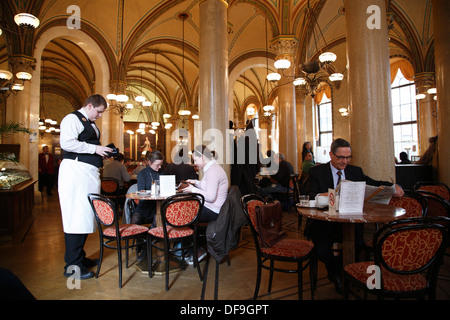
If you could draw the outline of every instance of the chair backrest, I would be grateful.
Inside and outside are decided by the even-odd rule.
[[[101,193],[105,195],[112,195],[116,193],[118,191],[119,187],[119,182],[117,179],[111,178],[103,178],[101,181]]]
[[[415,217],[422,217],[426,215],[428,208],[428,204],[426,199],[420,194],[412,191],[404,190],[405,193],[403,197],[394,197],[390,200],[389,205],[404,208],[406,211],[406,218]]]
[[[248,194],[241,197],[241,205],[248,222],[250,228],[255,241],[255,245],[259,248],[259,242],[258,237],[259,235],[257,229],[256,206],[266,203],[264,199],[260,196],[256,194]]]
[[[438,218],[422,217],[420,218],[414,218],[398,220],[382,227],[374,234],[375,252],[375,264],[385,268],[389,271],[397,274],[408,275],[420,273],[428,269],[433,271],[427,273],[427,277],[431,277],[431,272],[437,272],[440,262],[440,258],[444,252],[448,234],[448,226],[443,225],[450,223],[450,219],[446,218]]]
[[[117,216],[116,207],[113,201],[112,201],[105,196],[100,194],[90,193],[88,195],[88,199],[94,212],[95,217],[100,229],[102,225],[105,226],[110,226],[114,224],[117,220]]]
[[[293,187],[293,197],[294,203],[299,203],[299,197],[300,193],[299,188],[299,175],[297,174],[291,174],[291,180],[290,185],[292,189]]]
[[[169,225],[173,227],[182,227],[194,224],[198,219],[197,219],[203,207],[204,203],[204,196],[200,194],[196,193],[189,193],[185,194],[181,194],[172,196],[163,201],[161,208],[161,214],[163,223]]]
[[[430,192],[438,195],[442,197],[447,201],[450,201],[450,190],[449,188],[446,184],[438,182],[430,182],[420,181],[422,182],[417,182],[414,187],[414,191],[420,190]]]
[[[442,197],[434,193],[428,192],[420,189],[416,192],[421,194],[427,201],[428,205],[428,209],[426,215],[432,217],[438,217],[442,216],[446,217],[450,217],[450,203]]]

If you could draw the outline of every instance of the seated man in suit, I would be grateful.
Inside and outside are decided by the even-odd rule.
[[[365,175],[360,167],[354,166],[349,164],[351,158],[352,150],[349,142],[338,137],[331,145],[330,150],[330,162],[320,165],[314,167],[309,170],[309,177],[305,187],[306,191],[313,200],[317,194],[327,195],[328,188],[335,188],[340,180],[365,181],[368,185],[377,186],[385,185],[392,186],[392,183],[385,181],[377,181]],[[335,283],[336,288],[339,293],[341,289],[342,262],[333,256],[332,247],[333,243],[339,241],[342,237],[342,227],[340,223],[316,220],[312,220],[308,222],[309,235],[315,246],[315,250],[319,259],[325,263],[328,273],[328,278]],[[364,245],[363,236],[363,224],[355,224],[355,246],[357,255]],[[399,197],[403,196],[404,192],[400,186],[395,185],[396,191],[395,196]]]

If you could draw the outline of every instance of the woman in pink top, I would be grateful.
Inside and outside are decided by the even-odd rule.
[[[221,208],[227,197],[229,184],[227,175],[221,166],[216,161],[213,157],[212,152],[205,145],[199,145],[192,151],[194,163],[198,168],[199,170],[203,170],[203,177],[201,181],[192,179],[186,180],[190,185],[182,190],[185,192],[190,192],[202,194],[205,198],[205,203],[199,218],[199,222],[208,222],[216,220]]]

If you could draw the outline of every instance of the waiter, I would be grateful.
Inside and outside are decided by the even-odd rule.
[[[59,169],[58,188],[65,238],[65,266],[64,276],[70,277],[74,269],[66,270],[70,266],[78,266],[80,271],[80,279],[92,278],[95,274],[87,269],[96,265],[97,261],[85,258],[84,247],[88,234],[96,232],[95,217],[87,197],[88,193],[100,193],[100,174],[99,169],[102,165],[104,156],[107,156],[107,152],[112,152],[111,148],[100,145],[100,133],[94,121],[99,118],[108,106],[103,96],[96,94],[87,98],[82,108],[67,115],[62,121],[60,127],[60,141],[61,147],[65,152]]]
[[[43,146],[43,152],[39,154],[38,159],[38,168],[39,176],[38,174],[39,182],[39,190],[42,194],[43,187],[46,187],[47,193],[48,196],[52,196],[51,189],[53,185],[53,174],[54,172],[53,155],[49,153],[49,146]]]

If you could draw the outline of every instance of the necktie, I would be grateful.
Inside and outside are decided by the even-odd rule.
[[[340,183],[341,179],[342,172],[340,170],[338,171],[337,172],[338,178],[336,186]]]

